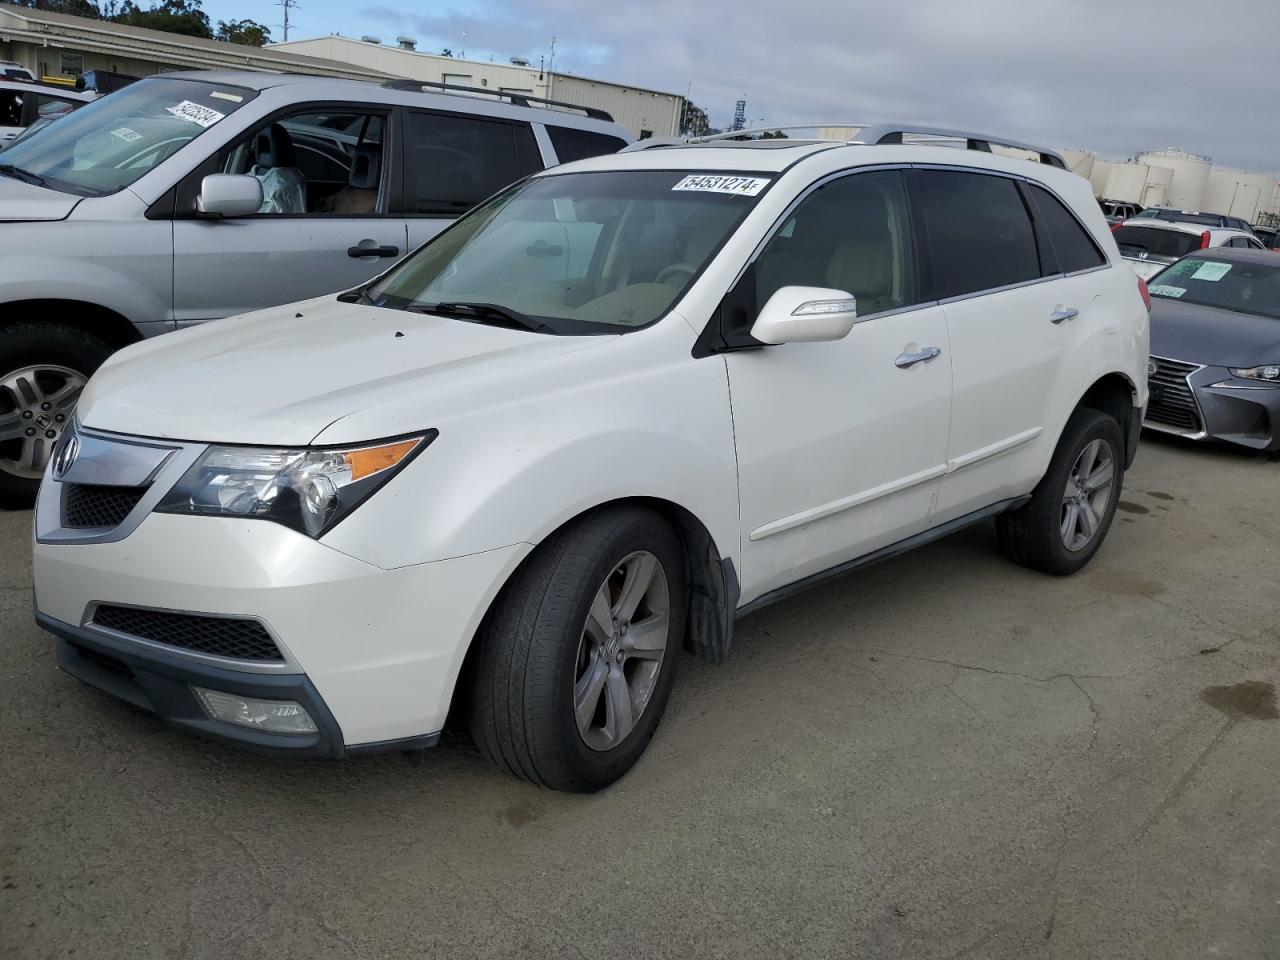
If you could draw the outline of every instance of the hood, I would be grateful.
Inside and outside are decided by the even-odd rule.
[[[31,184],[11,177],[0,175],[0,221],[55,221],[65,219],[79,203],[84,198]],[[0,155],[0,163],[4,162],[4,157]]]
[[[81,423],[91,428],[155,438],[236,444],[307,445],[333,423],[358,414],[359,440],[373,440],[404,432],[398,425],[417,420],[412,429],[429,428],[458,398],[488,381],[494,391],[516,390],[521,372],[558,356],[616,339],[610,336],[565,337],[487,326],[461,320],[340,302],[332,296],[208,323],[189,330],[159,336],[116,353],[94,376],[76,406]]]
[[[1175,299],[1152,297],[1150,350],[1153,355],[1213,366],[1244,367],[1280,362],[1280,320],[1183,302]]]

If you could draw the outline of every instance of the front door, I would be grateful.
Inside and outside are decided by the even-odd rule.
[[[192,323],[344,290],[372,278],[406,253],[407,237],[404,217],[388,213],[389,179],[386,170],[388,114],[338,107],[322,110],[310,109],[275,120],[221,152],[215,168],[222,172],[253,175],[263,184],[264,204],[258,213],[246,217],[219,219],[178,218],[174,222],[174,313],[179,324]]]
[[[754,284],[757,307],[781,286],[801,285],[841,289],[857,297],[859,321],[844,340],[824,343],[798,343],[726,354],[738,458],[742,546],[742,602],[925,530],[945,464],[951,390],[950,354],[943,308],[920,303],[915,247],[900,170],[847,174],[814,190],[787,216],[742,280]]]

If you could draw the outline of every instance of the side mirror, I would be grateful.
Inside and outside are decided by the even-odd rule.
[[[835,341],[843,338],[849,333],[857,319],[856,300],[852,294],[835,289],[799,286],[787,286],[779,289],[773,294],[760,312],[750,332],[755,339],[768,344],[780,344],[792,342]]]
[[[227,217],[244,216],[258,212],[263,202],[262,184],[253,176],[242,174],[211,174],[203,178],[200,193],[197,199],[197,209],[200,214],[213,217]]]

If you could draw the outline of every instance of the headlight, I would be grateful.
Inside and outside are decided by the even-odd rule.
[[[312,537],[320,537],[388,481],[439,434],[433,430],[422,435],[369,445],[338,449],[312,448],[210,447],[154,509],[163,513],[230,516],[267,519],[286,525]]]
[[[1233,368],[1229,371],[1235,376],[1248,379],[1258,380],[1280,384],[1280,365],[1274,364],[1269,364],[1250,368]]]

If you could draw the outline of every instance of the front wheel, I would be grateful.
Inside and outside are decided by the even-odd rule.
[[[618,779],[639,759],[658,726],[672,686],[682,645],[687,598],[683,555],[678,537],[662,517],[645,509],[629,507],[599,511],[560,532],[538,548],[503,591],[479,632],[469,709],[471,733],[485,756],[512,774],[549,788],[579,792],[597,791]]]
[[[1015,562],[1053,575],[1073,574],[1086,565],[1100,547],[1112,522],[1122,487],[1124,468],[1124,440],[1119,426],[1113,418],[1099,411],[1083,408],[1076,411],[1069,420],[1045,474],[1025,506],[997,517],[997,533],[1002,548]]]

